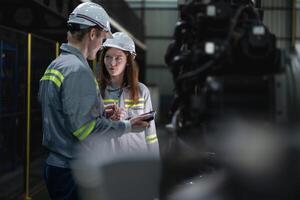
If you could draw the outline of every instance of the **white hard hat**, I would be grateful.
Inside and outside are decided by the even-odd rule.
[[[130,52],[132,55],[136,55],[135,46],[134,42],[133,41],[126,33],[122,32],[115,32],[112,36],[114,37],[110,39],[108,39],[103,43],[103,47],[112,47],[120,49],[126,51]]]
[[[69,24],[77,24],[82,25],[86,27],[98,25],[100,27],[105,31],[107,31],[111,36],[111,30],[110,26],[109,17],[105,10],[99,5],[95,3],[90,2],[86,2],[78,5],[69,16],[69,18],[67,22]]]

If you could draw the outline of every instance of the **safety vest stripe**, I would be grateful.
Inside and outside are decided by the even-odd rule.
[[[104,103],[117,102],[119,102],[119,99],[104,99],[104,101],[103,99]],[[129,103],[133,102],[133,100],[131,99],[125,99],[124,102]],[[144,98],[141,98],[137,101],[142,102],[144,101]]]
[[[147,136],[146,135],[146,140],[147,144],[152,144],[156,142],[157,142],[158,138],[157,140],[157,135],[156,134],[152,134]]]
[[[125,104],[125,108],[133,107],[137,107],[144,106],[144,103],[139,103],[141,104]]]
[[[94,77],[94,81],[96,85],[97,90],[99,91],[99,86],[97,81]]]
[[[45,75],[40,79],[43,80],[49,80],[55,83],[57,86],[57,87],[61,88],[60,87],[62,83],[56,76],[46,75]]]
[[[159,140],[156,138],[154,138],[150,140],[146,140],[147,142],[147,144],[152,144],[157,142]]]
[[[74,132],[73,135],[75,136],[81,141],[87,137],[92,131],[95,127],[96,123],[96,120],[94,120],[84,125]]]
[[[60,80],[61,84],[63,82],[64,78],[63,74],[57,70],[53,69],[47,69],[45,73],[45,75],[48,74],[53,74],[57,76]]]
[[[120,101],[117,99],[104,99],[104,101],[103,99],[104,103],[114,103]]]
[[[124,102],[133,102],[133,99],[125,99]],[[145,101],[145,99],[143,98],[139,98],[138,101]]]
[[[149,140],[157,138],[157,135],[156,134],[152,134],[147,136],[146,135],[146,140]]]

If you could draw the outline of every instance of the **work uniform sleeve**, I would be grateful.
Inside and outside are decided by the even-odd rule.
[[[150,127],[145,130],[145,132],[146,140],[149,151],[154,153],[158,155],[159,155],[159,145],[156,131],[155,120],[151,120],[153,121],[150,121]],[[145,87],[144,95],[145,103],[145,109],[144,111],[145,113],[153,110],[152,105],[149,89]]]
[[[125,128],[125,124],[122,122],[114,122],[103,117],[100,113],[100,103],[97,94],[96,83],[93,76],[89,72],[84,70],[82,70],[73,72],[66,77],[64,81],[61,95],[62,95],[63,112],[66,116],[66,123],[73,135],[80,140],[84,140],[88,136],[91,134],[95,134],[108,135],[108,133],[110,137],[115,137],[124,133]]]

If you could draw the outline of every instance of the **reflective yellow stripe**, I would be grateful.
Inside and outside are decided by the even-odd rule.
[[[146,141],[148,144],[152,144],[156,142],[157,142],[157,135],[155,134],[151,134],[153,135],[150,135],[146,137]]]
[[[131,99],[125,99],[124,102],[133,102],[133,100]],[[138,101],[145,101],[145,99],[143,98],[139,98]]]
[[[157,138],[157,135],[156,134],[152,134],[145,137],[147,138],[145,139],[149,140]]]
[[[58,87],[60,88],[61,84],[62,84],[60,80],[55,76],[49,75],[45,75],[40,79],[43,80],[49,80],[54,82],[57,86]]]
[[[103,99],[104,103],[115,103],[116,101],[116,103],[120,100],[116,99],[104,99],[104,101]]]
[[[134,107],[144,106],[144,103],[139,103],[141,104],[125,104],[125,108]]]
[[[94,77],[94,81],[96,85],[97,90],[99,90],[99,86],[97,81]]]
[[[147,144],[152,144],[157,142],[158,141],[157,138],[149,141],[147,141]]]
[[[96,123],[96,120],[94,120],[84,125],[74,132],[73,135],[75,136],[81,141],[87,137],[92,131],[95,127]]]
[[[63,82],[64,78],[64,77],[61,72],[57,71],[59,70],[51,69],[47,69],[49,70],[46,70],[45,74],[49,74],[48,73],[56,75],[60,80],[61,84]]]
[[[64,77],[61,72],[57,71],[59,70],[51,69],[47,69],[45,72],[44,76],[40,79],[43,80],[49,80],[54,82],[57,86],[58,87],[60,87],[64,79]]]

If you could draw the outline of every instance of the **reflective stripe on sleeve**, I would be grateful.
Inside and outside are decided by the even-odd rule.
[[[74,132],[73,135],[75,136],[81,141],[87,137],[92,131],[95,127],[96,123],[96,120],[94,120],[92,121],[87,123]]]
[[[49,70],[46,70],[45,74],[53,74],[57,76],[60,80],[62,83],[64,79],[64,77],[61,72],[57,71],[59,70],[51,69],[47,69]]]
[[[54,82],[56,86],[60,88],[61,85],[64,79],[64,75],[63,77],[62,73],[57,70],[53,69],[47,69],[45,73],[41,79],[41,81],[44,80],[48,80]]]
[[[152,144],[156,142],[157,142],[158,138],[157,140],[157,135],[156,134],[152,134],[147,136],[146,135],[146,140],[147,144]]]
[[[56,86],[60,88],[61,84],[62,84],[58,78],[54,76],[50,75],[45,75],[40,79],[43,80],[48,80],[54,82]]]
[[[103,102],[106,103],[116,103],[120,101],[117,99],[104,99]]]

